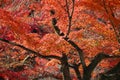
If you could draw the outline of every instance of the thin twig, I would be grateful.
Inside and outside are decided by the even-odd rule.
[[[68,6],[67,10],[68,8],[67,12],[68,16],[68,30],[66,34],[66,37],[69,35],[72,24],[72,19],[74,11],[75,1],[76,0],[72,0],[72,11],[70,13],[69,6],[66,5],[67,8]],[[66,4],[68,4],[67,2]],[[66,0],[66,1],[67,1],[68,0]]]
[[[70,16],[69,7],[68,2],[69,1],[65,0],[66,2],[66,9],[68,16]]]
[[[116,29],[115,26],[116,28],[115,24],[110,17],[109,12],[105,3],[106,3],[105,0],[103,0],[103,6],[106,12],[109,16],[108,16],[112,26],[116,36],[117,41],[120,43],[119,36],[119,34],[118,34]],[[113,16],[111,17],[114,17],[114,13],[110,14]],[[111,8],[110,10],[112,11]]]

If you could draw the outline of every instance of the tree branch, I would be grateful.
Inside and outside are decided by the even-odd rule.
[[[58,26],[56,26],[57,22],[56,18],[52,18],[52,24],[56,34],[58,34],[60,36],[64,36],[64,35],[63,31],[62,33]]]
[[[82,49],[79,48],[77,44],[76,44],[66,36],[65,35],[59,28],[60,27],[56,26],[57,22],[56,18],[52,18],[52,24],[55,31],[59,36],[63,36],[63,39],[66,41],[77,50],[78,53],[81,61],[82,66],[85,71],[86,67],[86,66],[84,58]],[[72,20],[72,17],[71,16],[73,15],[74,9],[74,1],[76,0],[72,0],[73,2],[73,11],[71,15],[69,15],[69,18],[70,16]],[[71,25],[71,21],[68,22],[70,22],[69,25],[70,23],[69,27],[70,29]],[[66,5],[68,5],[67,0],[66,1]],[[53,13],[53,15],[54,15],[54,14]],[[70,31],[70,30],[69,29],[69,31]],[[68,33],[69,35],[69,32]]]
[[[70,67],[74,69],[77,76],[78,80],[82,80],[81,74],[79,70],[79,67],[81,63],[76,64],[76,63],[72,64],[69,64],[69,68]]]
[[[87,67],[87,72],[92,73],[95,68],[98,64],[99,62],[106,58],[120,58],[120,56],[115,56],[117,55],[113,56],[103,53],[99,53],[99,54],[95,56],[95,57]]]
[[[116,65],[114,65],[116,66],[104,73],[106,74],[110,74],[119,73],[120,71],[120,62]]]
[[[64,37],[66,38],[62,38],[66,41],[77,50],[78,53],[81,61],[82,66],[85,71],[86,67],[86,66],[83,54],[84,54],[82,50],[82,49],[79,48],[77,44],[75,44],[72,40],[68,40],[70,39],[68,38]]]
[[[10,44],[14,46],[17,46],[27,51],[32,53],[33,54],[37,55],[39,57],[47,59],[52,58],[54,58],[60,60],[61,58],[57,56],[51,55],[45,56],[41,54],[40,53],[30,49],[25,47],[25,46],[18,44],[14,42],[13,42],[0,38],[0,41]]]
[[[67,55],[63,53],[62,55],[61,62],[61,66],[62,64],[61,69],[63,73],[63,80],[71,80],[69,67]]]
[[[79,48],[77,44],[76,44],[67,37],[65,36],[64,38],[64,33],[60,31],[61,30],[57,27],[59,26],[55,26],[57,25],[53,22],[55,20],[52,20],[52,23],[55,31],[59,36],[63,36],[63,39],[66,41],[76,49],[79,54],[79,55],[81,62],[82,65],[84,70],[86,69],[86,66],[84,58],[82,49]],[[53,19],[55,19],[54,17]],[[56,22],[57,22],[57,21],[56,20]]]
[[[66,9],[68,16],[70,16],[69,7],[68,2],[69,1],[65,0],[66,2]]]
[[[117,27],[114,22],[111,18],[111,17],[114,18],[115,18],[115,16],[111,8],[109,6],[109,10],[107,7],[105,0],[103,0],[103,6],[105,10],[108,15],[108,17],[112,26],[116,36],[117,41],[120,43],[120,38],[119,31],[117,32],[118,29],[115,28]],[[111,13],[111,14],[110,15],[110,13]]]
[[[75,1],[76,0],[72,0],[72,10],[70,14],[69,7],[70,6],[67,6],[68,5],[67,0],[66,1],[67,13],[68,15],[68,30],[66,34],[66,37],[69,35],[72,24],[72,19],[74,11]]]

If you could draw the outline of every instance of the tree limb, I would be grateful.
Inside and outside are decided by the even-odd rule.
[[[95,56],[95,57],[87,67],[87,71],[90,73],[92,73],[95,68],[98,64],[99,62],[106,58],[120,58],[120,56],[115,56],[117,55],[114,56],[103,53],[99,53],[99,54]]]
[[[60,60],[61,58],[57,56],[51,55],[45,56],[41,54],[40,53],[30,49],[25,47],[25,46],[18,44],[14,42],[13,42],[0,38],[0,41],[10,44],[14,46],[17,46],[27,51],[32,53],[33,54],[37,55],[39,57],[47,59],[52,58],[54,58]]]
[[[74,11],[75,1],[76,0],[72,0],[72,10],[70,14],[69,7],[67,1],[68,0],[66,0],[66,4],[68,17],[68,30],[66,34],[66,37],[69,35],[72,24],[72,19]]]
[[[65,35],[59,28],[60,27],[56,26],[57,22],[56,18],[52,18],[52,24],[55,31],[59,36],[63,36],[63,39],[66,41],[77,50],[78,53],[81,61],[82,66],[85,71],[86,67],[86,66],[84,58],[82,49],[79,48],[78,45],[71,40],[66,36]],[[74,6],[74,3],[75,0],[71,0],[73,1],[73,6]],[[72,11],[72,14],[70,16],[74,15],[73,14],[73,13]],[[71,20],[69,24],[70,24],[71,27]],[[73,10],[74,12],[74,8],[75,7],[73,7]],[[68,3],[66,3],[67,4],[68,6]],[[67,2],[67,0],[65,1]],[[72,20],[72,17],[71,18]],[[69,34],[69,33],[68,32],[68,34]]]
[[[63,53],[62,55],[61,62],[61,66],[62,64],[61,69],[63,73],[63,80],[71,80],[69,67],[67,55]]]
[[[86,66],[83,54],[84,54],[82,50],[82,49],[79,48],[77,44],[76,44],[71,40],[70,39],[65,37],[66,38],[62,38],[66,41],[77,50],[78,53],[81,61],[82,66],[85,71],[86,67]]]
[[[58,27],[59,27],[53,24],[53,27],[56,33],[60,36],[63,36],[63,39],[68,42],[70,45],[73,46],[77,51],[79,53],[79,57],[80,57],[81,63],[82,64],[84,71],[86,67],[85,60],[84,60],[83,52],[82,49],[79,48],[78,45],[73,42],[72,40],[69,39],[68,37],[65,36],[64,38],[64,33],[63,32],[61,32],[61,30]],[[55,19],[55,18],[52,18]],[[53,21],[53,20],[52,21]],[[53,22],[52,22],[53,23]]]
[[[73,68],[75,72],[78,79],[78,80],[82,80],[81,74],[79,70],[79,67],[81,63],[76,64],[76,63],[72,64],[69,64],[69,67]]]

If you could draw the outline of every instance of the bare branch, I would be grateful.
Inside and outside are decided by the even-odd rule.
[[[99,54],[95,56],[95,57],[87,67],[87,71],[90,73],[92,73],[96,66],[97,66],[99,62],[106,58],[120,58],[120,56],[118,56],[114,55],[114,56],[103,53],[99,53]]]
[[[57,22],[56,18],[52,18],[52,24],[56,34],[58,34],[60,36],[64,36],[64,33],[60,30],[58,26],[56,26]]]
[[[82,49],[79,48],[78,45],[71,40],[67,37],[69,35],[70,32],[70,28],[71,28],[71,21],[72,21],[72,16],[74,11],[74,2],[75,2],[75,0],[72,0],[72,3],[73,3],[73,9],[72,9],[72,13],[70,14],[70,12],[69,12],[69,6],[68,6],[68,3],[67,0],[66,0],[66,6],[68,10],[68,12],[69,13],[68,16],[69,16],[69,27],[68,27],[69,29],[68,29],[68,32],[67,35],[64,37],[64,33],[63,32],[61,32],[61,30],[58,28],[58,26],[56,26],[57,22],[56,18],[54,18],[52,19],[52,25],[53,25],[55,31],[59,36],[63,36],[63,39],[69,43],[71,45],[77,50],[78,53],[81,61],[81,63],[84,70],[86,69],[86,64],[85,63],[84,57],[83,54],[84,54],[83,52]],[[55,20],[54,19],[55,19]],[[55,21],[55,22],[54,22]]]
[[[68,30],[66,36],[67,37],[69,35],[72,24],[72,19],[74,11],[75,1],[76,0],[72,0],[72,10],[70,14],[69,7],[67,5],[65,6],[68,7],[67,9],[68,19]],[[66,0],[66,4],[69,4],[67,2],[67,0]]]
[[[86,66],[84,58],[82,49],[79,48],[78,45],[73,42],[74,41],[69,40],[69,38],[65,36],[65,37],[62,38],[66,41],[76,49],[79,54],[79,55],[81,62],[82,65],[84,70],[86,69]],[[56,33],[60,36],[64,36],[64,33],[60,31],[60,30],[57,26],[53,24],[54,29]]]
[[[61,69],[63,73],[63,80],[71,80],[69,67],[67,55],[63,53],[62,55],[61,62],[61,66],[62,64]]]
[[[86,67],[86,66],[83,54],[84,54],[82,50],[82,49],[79,48],[78,45],[68,38],[64,37],[66,38],[62,38],[66,41],[77,50],[78,53],[81,61],[82,66],[85,71]]]
[[[103,0],[103,6],[106,12],[109,16],[109,19],[115,33],[117,41],[120,43],[120,38],[119,40],[120,34],[119,36],[119,31],[117,32],[116,26],[117,27],[113,21],[110,16],[113,16],[111,17],[115,18],[115,16],[111,8],[110,7],[108,8],[106,4],[105,0]],[[110,11],[112,12],[109,12]],[[111,13],[111,14],[110,15],[110,13]]]
[[[69,7],[68,2],[69,1],[65,0],[66,2],[66,9],[68,16],[70,16]]]
[[[81,74],[79,70],[79,67],[81,63],[76,64],[76,63],[72,64],[69,64],[69,68],[70,67],[74,69],[77,76],[78,80],[82,80]]]
[[[82,66],[85,71],[86,67],[86,66],[83,54],[84,54],[82,50],[82,49],[79,48],[78,45],[68,38],[67,37],[63,37],[64,40],[66,41],[77,50],[78,53],[81,61]],[[64,33],[62,31],[61,34],[59,33],[55,27],[54,28],[55,30],[59,36],[64,36]],[[59,29],[58,26],[57,28]],[[53,26],[55,26],[54,24]]]
[[[0,41],[10,44],[14,46],[17,46],[27,51],[32,53],[33,54],[37,55],[39,57],[47,59],[52,58],[54,58],[60,60],[61,58],[57,56],[51,55],[45,56],[41,54],[40,53],[30,49],[25,47],[25,46],[18,44],[14,42],[13,42],[0,38]]]

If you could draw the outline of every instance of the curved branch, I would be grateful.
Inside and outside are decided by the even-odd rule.
[[[83,69],[86,70],[86,66],[84,58],[84,55],[82,54],[84,54],[82,50],[82,49],[79,48],[78,45],[68,38],[64,37],[66,38],[62,38],[66,41],[77,50],[78,53],[80,58]]]
[[[13,42],[0,38],[0,41],[10,44],[14,46],[17,46],[27,51],[32,53],[33,54],[37,55],[39,57],[47,59],[52,58],[54,58],[60,60],[61,58],[57,56],[51,55],[45,56],[41,54],[40,53],[30,49],[25,47],[25,46],[18,44],[14,42]]]
[[[76,49],[79,54],[79,55],[83,69],[85,70],[86,68],[86,66],[84,58],[82,49],[79,48],[78,45],[71,40],[66,36],[65,35],[58,27],[57,25],[56,27],[56,24],[53,24],[54,23],[56,23],[54,21],[53,19],[54,19],[56,18],[51,19],[53,20],[52,21],[53,26],[54,29],[56,33],[60,36],[62,36],[65,41],[66,41],[72,46]],[[55,21],[58,22],[56,20]],[[65,36],[65,37],[64,38],[64,36]]]
[[[52,18],[52,24],[55,31],[59,36],[62,36],[65,41],[66,41],[72,46],[76,49],[79,54],[79,55],[83,69],[85,70],[86,68],[86,66],[84,58],[82,49],[79,48],[78,45],[71,40],[66,36],[65,35],[59,28],[60,27],[56,26],[57,22],[56,18]]]
[[[99,54],[95,56],[95,57],[87,67],[87,72],[92,73],[95,68],[98,64],[99,62],[106,58],[120,58],[120,56],[115,56],[117,55],[113,56],[103,53],[99,53]]]

